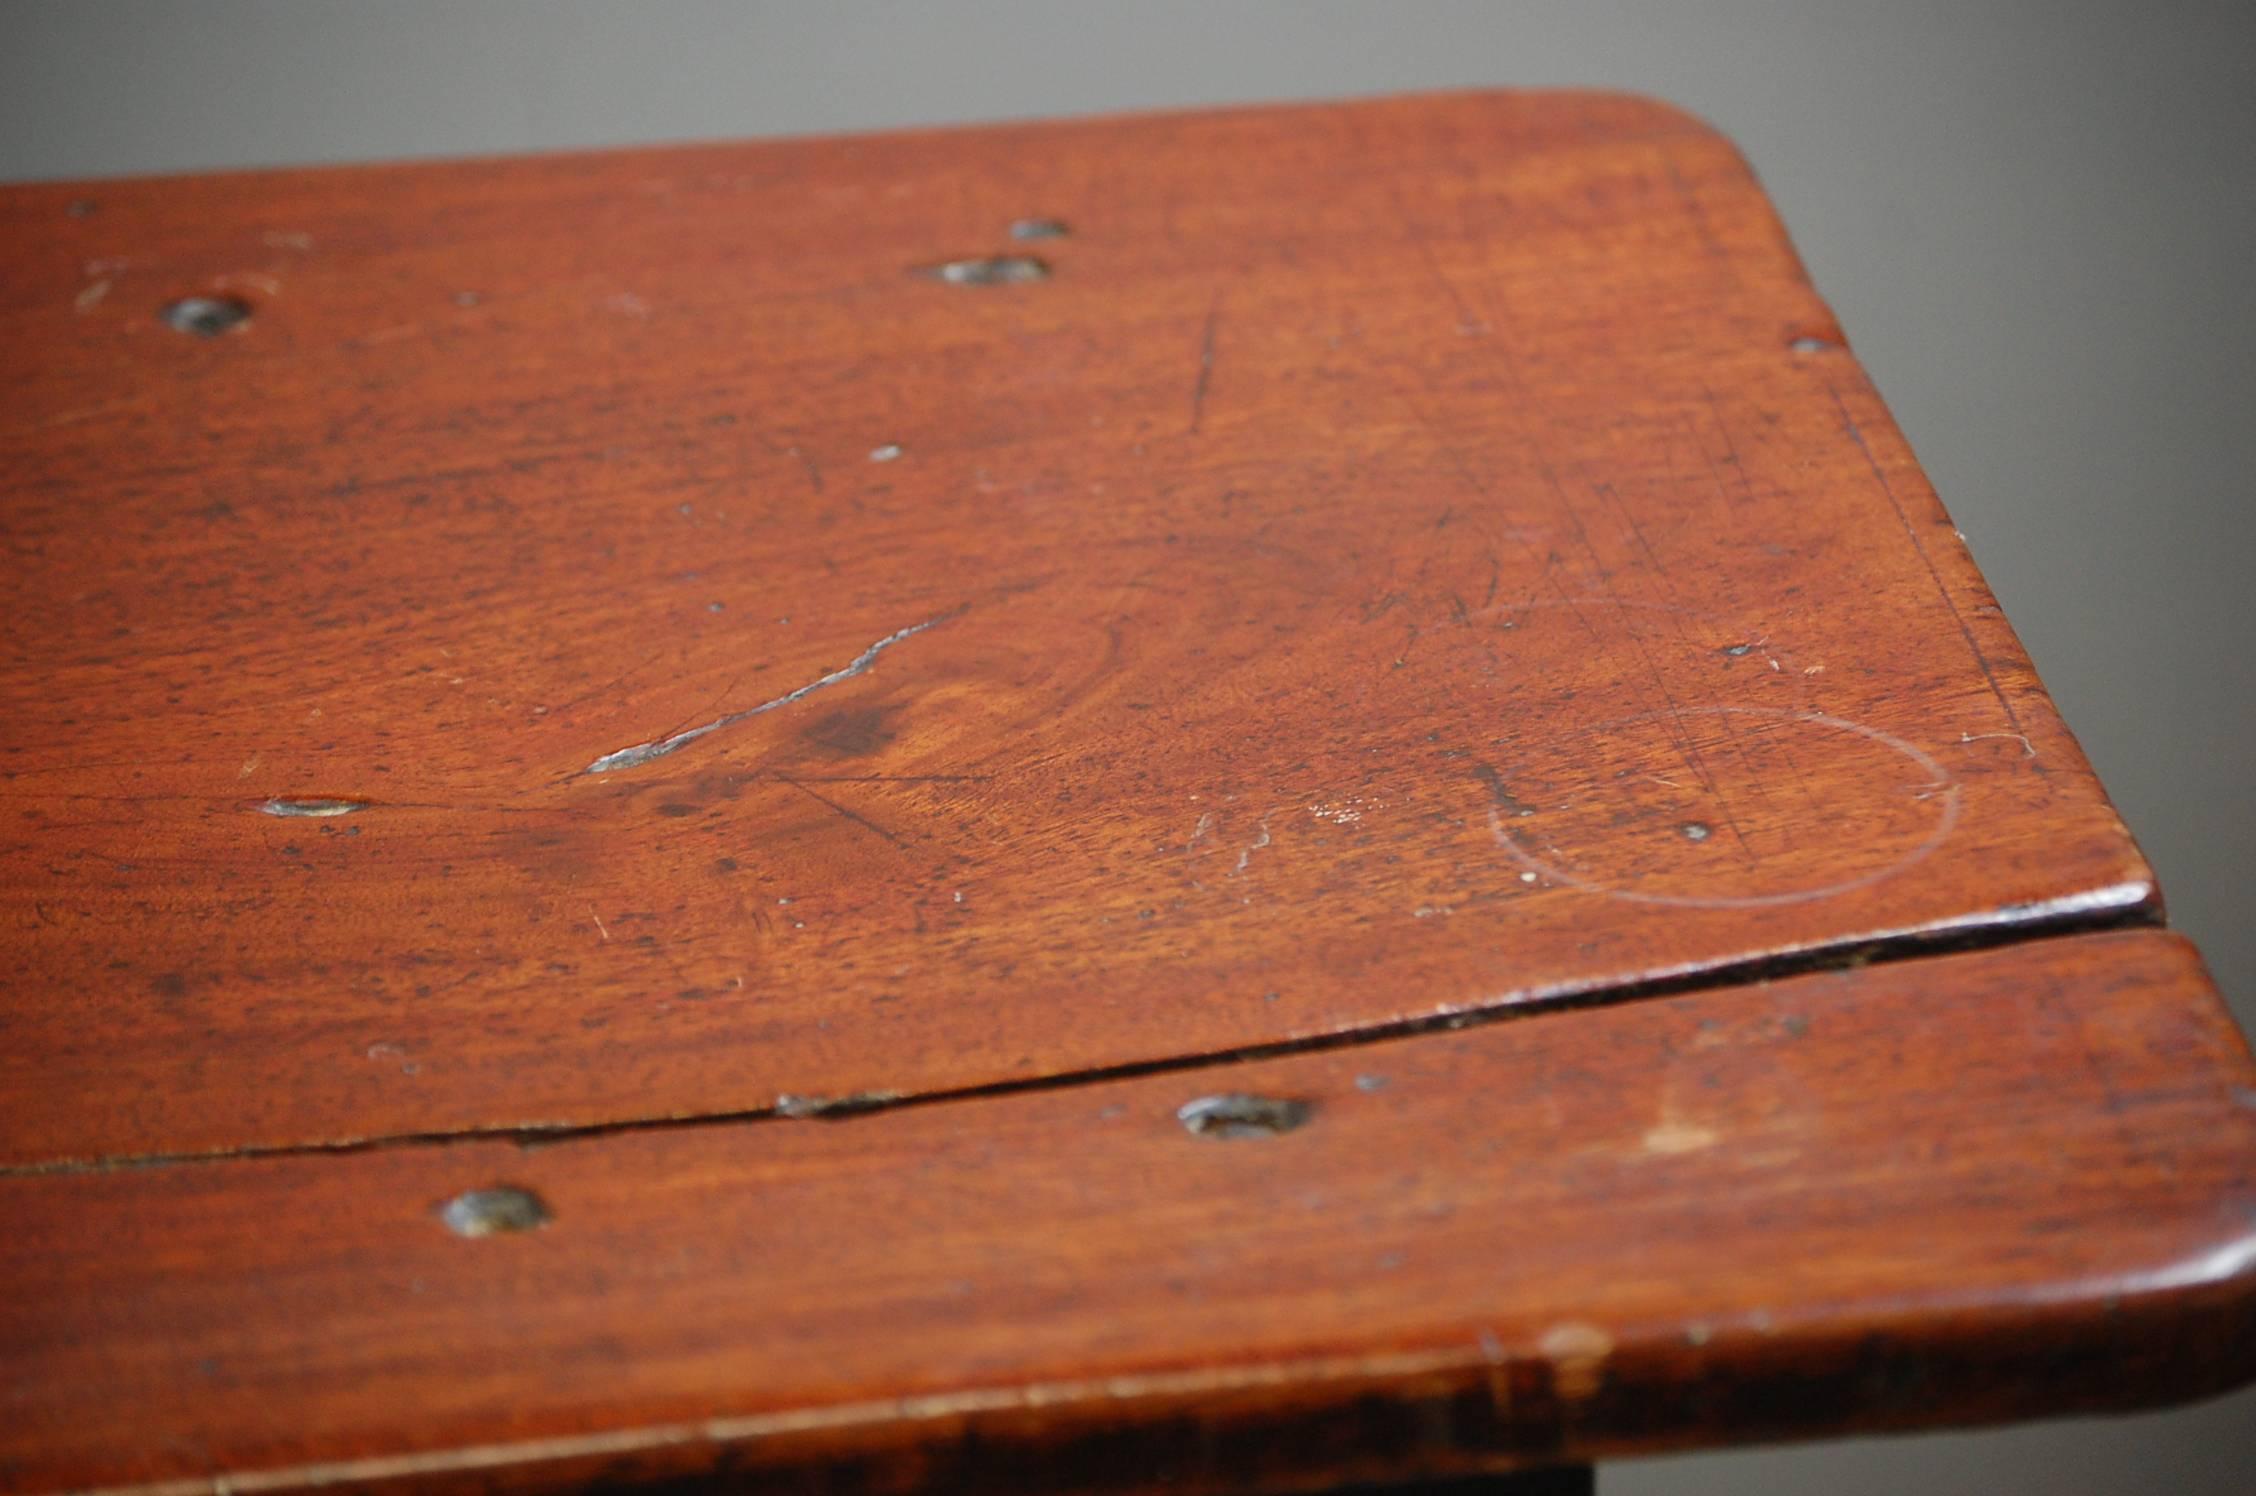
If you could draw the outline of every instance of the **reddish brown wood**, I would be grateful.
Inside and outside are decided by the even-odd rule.
[[[928,1093],[1227,1050],[1918,935],[2152,908],[2151,880],[1738,155],[1683,114],[1615,95],[1496,95],[529,160],[16,188],[0,194],[0,384],[10,635],[0,650],[0,919],[7,929],[0,1162],[42,1162],[759,1110],[786,1094]],[[186,295],[240,297],[250,320],[213,338],[173,331],[158,312]],[[976,286],[921,272],[962,257],[1040,255],[1048,278]],[[608,755],[727,717],[732,724],[639,766],[590,773]],[[278,820],[268,802],[352,801],[352,814]],[[1038,215],[1069,225],[1065,238],[1014,241],[1008,225]]]
[[[1646,101],[1586,94],[1473,96],[874,138],[0,191],[0,445],[11,633],[0,676],[0,1484],[528,1489],[748,1472],[806,1489],[1234,1490],[1576,1460],[1628,1449],[2142,1405],[2247,1379],[2256,1337],[2256,1075],[2189,947],[2154,931],[2071,936],[1909,962],[1915,943],[2157,917],[2152,881],[1735,152],[1705,127]],[[552,1220],[478,1240],[449,1234],[447,1202],[502,1186],[534,1191]],[[1229,1090],[1305,1123],[1279,1137],[1193,1135],[1175,1108]],[[1891,965],[1666,997],[1657,992],[1867,955]]]
[[[768,1120],[633,1132],[532,1149],[491,1141],[0,1179],[0,1468],[18,1489],[152,1481],[250,1492],[336,1480],[385,1486],[533,1489],[724,1468],[776,1477],[782,1490],[1127,1490],[1229,1490],[1711,1442],[2135,1405],[2215,1390],[2256,1370],[2256,1068],[2187,944],[2161,933],[2121,931],[1528,1018],[1269,1061],[906,1107],[835,1122]],[[1308,1102],[1309,1121],[1279,1137],[1193,1137],[1174,1118],[1183,1102],[1228,1090]],[[437,1212],[460,1191],[504,1184],[536,1190],[554,1217],[529,1233],[462,1240]]]

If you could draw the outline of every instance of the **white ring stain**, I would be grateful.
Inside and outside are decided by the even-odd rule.
[[[1894,862],[1865,875],[1816,888],[1764,895],[1712,896],[1644,893],[1617,888],[1578,876],[1535,856],[1512,837],[1503,814],[1492,807],[1489,816],[1492,833],[1500,847],[1524,868],[1542,878],[1620,900],[1673,907],[1723,909],[1773,907],[1830,898],[1865,888],[1905,871],[1931,855],[1954,830],[1961,816],[1961,787],[1933,757],[1910,742],[1885,731],[1824,713],[1738,706],[1688,708],[1679,716],[1736,714],[1802,722],[1860,736],[1902,754],[1927,772],[1930,780],[1923,793],[1940,803],[1936,826],[1924,840]],[[1615,724],[1655,720],[1660,713]]]

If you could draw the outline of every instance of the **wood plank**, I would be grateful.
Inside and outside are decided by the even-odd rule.
[[[1136,1064],[1592,991],[1863,942],[2152,909],[2152,881],[1736,152],[1683,114],[1613,95],[1495,95],[477,163],[20,187],[0,193],[0,473],[7,507],[0,679],[0,1164],[762,1110],[787,1094],[928,1093]],[[159,317],[182,297],[240,298],[250,319],[206,338]],[[930,268],[1038,255],[1048,275],[981,285]],[[1058,219],[1063,237],[1012,238],[1023,219]]]
[[[791,1490],[1247,1490],[1696,1444],[2132,1406],[2208,1392],[2256,1374],[2256,1068],[2188,944],[2160,931],[2095,934],[1508,1021],[1273,1060],[891,1109],[840,1121],[773,1120],[637,1130],[529,1149],[489,1140],[0,1179],[0,1473],[16,1490],[142,1482],[249,1492],[316,1484],[527,1490],[725,1470]],[[1306,1104],[1304,1125],[1275,1136],[1192,1135],[1175,1114],[1189,1100],[1233,1091]],[[551,1217],[535,1230],[465,1239],[440,1214],[466,1190],[532,1190]]]

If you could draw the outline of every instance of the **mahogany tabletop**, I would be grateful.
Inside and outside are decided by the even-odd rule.
[[[1739,154],[1685,114],[1618,94],[1492,93],[767,143],[0,189],[0,444],[9,629],[0,666],[0,1486],[530,1490],[753,1473],[811,1490],[1271,1490],[1708,1444],[2131,1407],[2206,1394],[2256,1377],[2256,1066],[2141,859]]]

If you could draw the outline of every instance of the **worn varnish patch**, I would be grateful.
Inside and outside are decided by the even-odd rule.
[[[2140,915],[2151,881],[1739,157],[1694,120],[1618,96],[1485,95],[823,142],[104,184],[95,215],[67,185],[0,192],[0,264],[16,319],[0,357],[10,616],[43,620],[0,647],[0,919],[7,920],[0,1163],[14,1165],[767,1110],[778,1096],[918,1095],[1145,1064],[1943,934]],[[166,309],[216,292],[251,310],[217,335]]]

